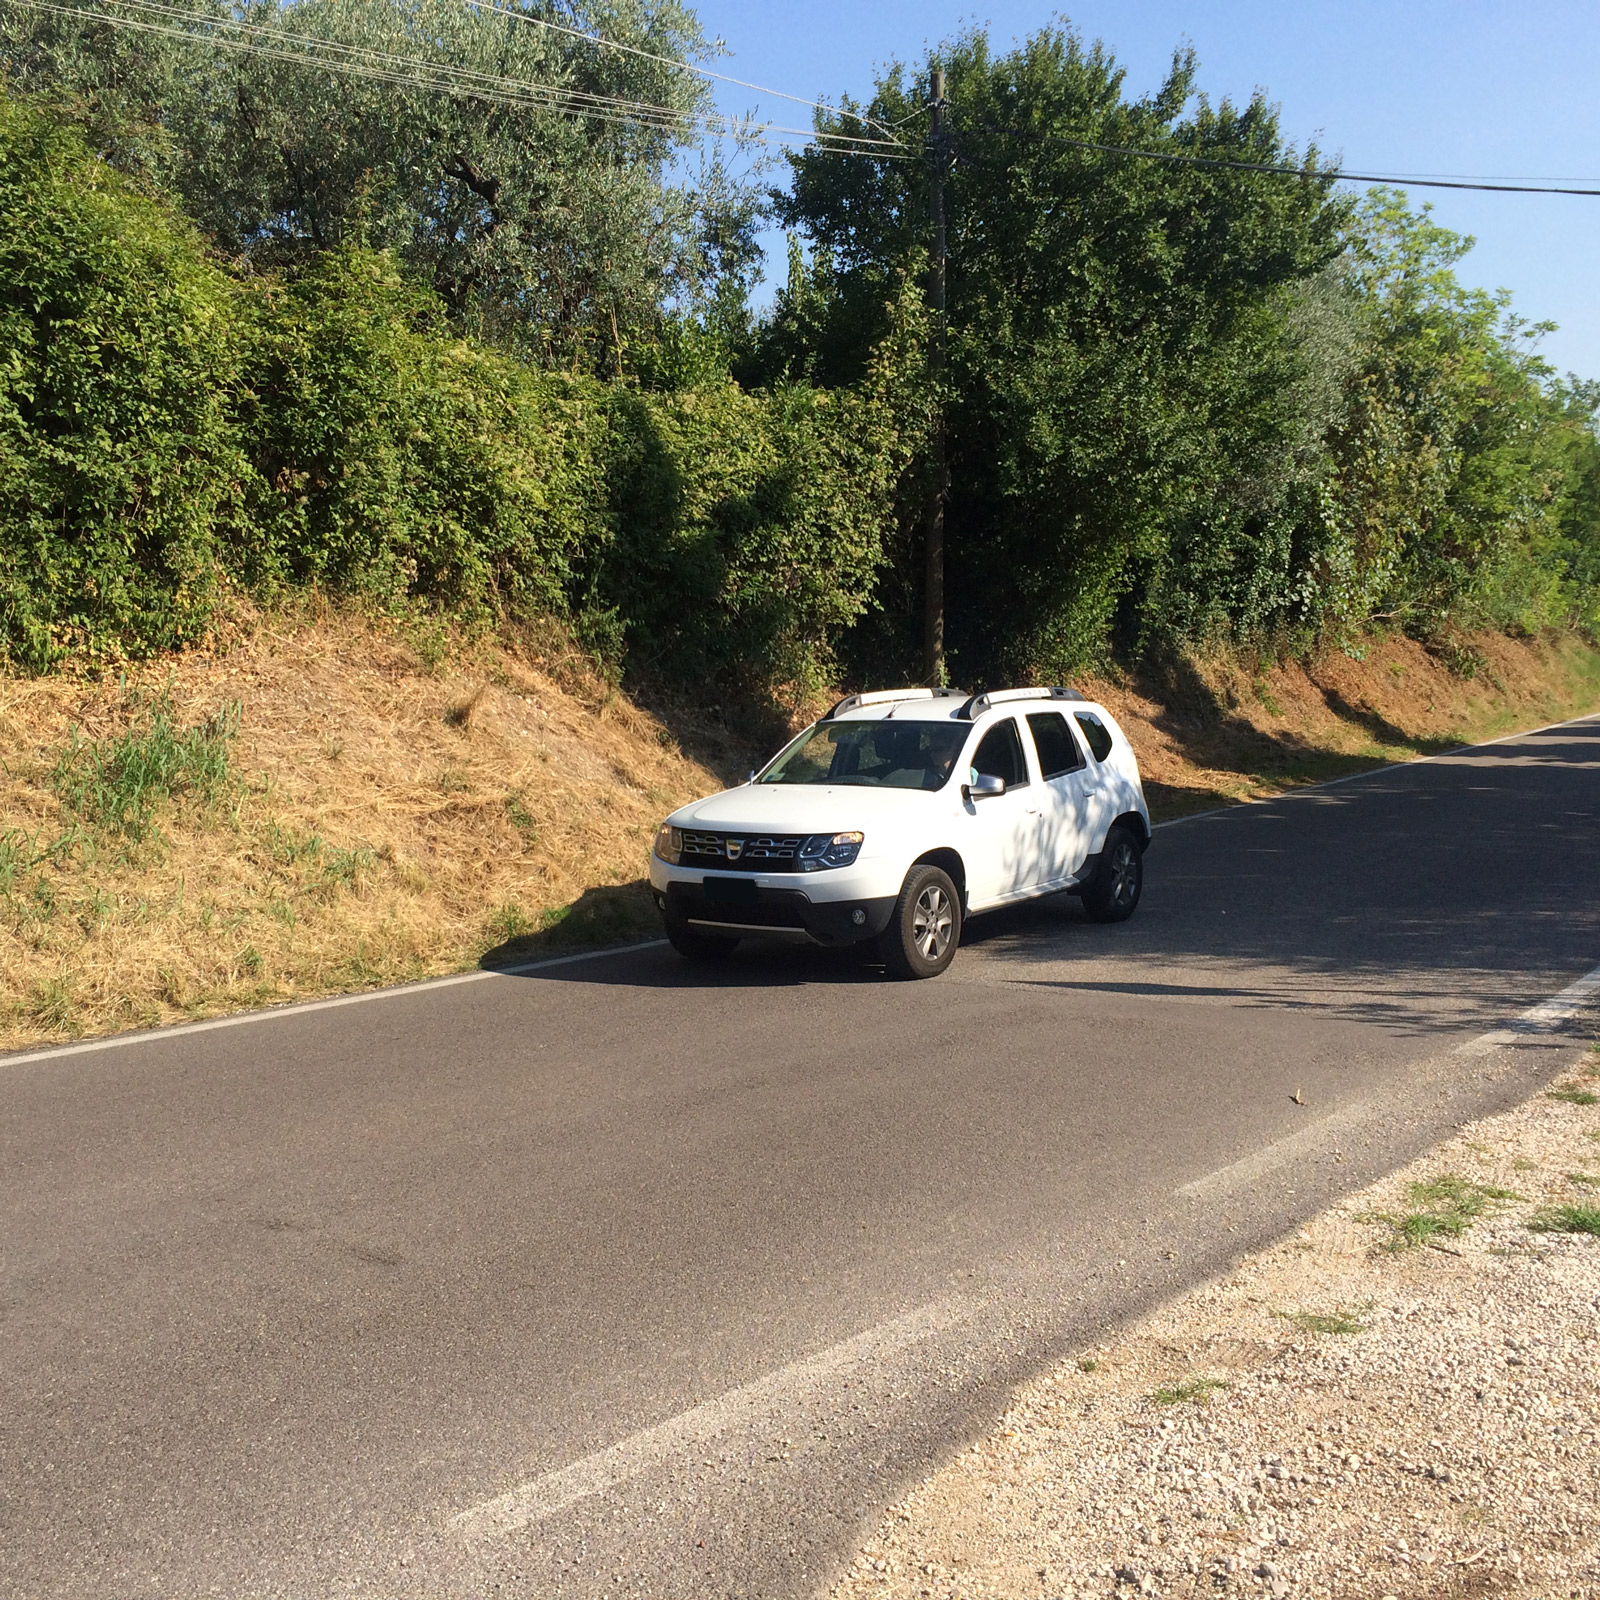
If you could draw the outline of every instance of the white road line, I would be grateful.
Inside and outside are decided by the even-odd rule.
[[[247,1025],[280,1020],[310,1013],[379,1001],[507,976],[519,976],[536,971],[659,947],[667,942],[662,938],[511,966],[475,971],[320,1000],[298,1002],[197,1022],[121,1034],[70,1045],[54,1046],[21,1054],[0,1057],[0,1069]]]
[[[1522,1013],[1503,1028],[1486,1033],[1457,1047],[1453,1053],[1460,1056],[1478,1056],[1515,1044],[1532,1035],[1549,1033],[1587,1007],[1600,993],[1600,966],[1561,991]]]
[[[1329,1135],[1348,1128],[1382,1111],[1373,1102],[1361,1099],[1233,1163],[1183,1185],[1174,1192],[1180,1197],[1193,1198],[1243,1186],[1319,1146]],[[1600,997],[1600,966],[1566,988],[1520,1014],[1504,1027],[1483,1034],[1454,1048],[1451,1055],[1463,1057],[1482,1056],[1551,1032]]]
[[[1152,831],[1159,829],[1237,812],[1246,807],[1267,804],[1321,791],[1328,788],[1422,765],[1445,762],[1480,749],[1598,720],[1595,713],[1509,734],[1477,744],[1464,746],[1348,774],[1318,783],[1298,786],[1266,795],[1256,796],[1153,824]]]
[[[1370,1100],[1354,1102],[1239,1160],[1179,1187],[1175,1192],[1180,1198],[1194,1198],[1242,1187],[1273,1170],[1316,1148],[1332,1134],[1349,1128],[1375,1114],[1378,1109]]]
[[[528,1481],[455,1515],[450,1524],[457,1535],[473,1541],[507,1535],[551,1516],[578,1501],[606,1491],[661,1460],[692,1461],[717,1436],[760,1420],[764,1413],[771,1413],[771,1432],[780,1433],[787,1425],[782,1414],[787,1397],[802,1395],[851,1366],[869,1365],[922,1342],[971,1316],[982,1302],[975,1299],[954,1298],[937,1302],[881,1324],[621,1440],[574,1463]]]

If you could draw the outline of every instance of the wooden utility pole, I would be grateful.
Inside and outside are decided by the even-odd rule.
[[[930,318],[929,372],[933,393],[930,451],[930,486],[925,519],[925,609],[924,682],[935,687],[946,684],[945,647],[944,521],[949,485],[942,400],[940,388],[945,350],[945,319],[946,222],[944,196],[947,157],[945,84],[943,68],[935,66],[930,73],[930,126],[929,145],[931,242],[928,287]]]

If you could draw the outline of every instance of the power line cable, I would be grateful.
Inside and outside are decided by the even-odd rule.
[[[189,9],[158,4],[158,0],[117,0],[124,6],[173,19],[187,25],[175,26],[79,5],[53,3],[49,0],[16,0],[25,8],[160,36],[213,45],[291,63],[415,89],[481,99],[524,109],[546,109],[560,114],[681,135],[690,129],[715,137],[785,147],[795,138],[817,139],[816,131],[746,123],[721,113],[685,110],[475,71],[449,62],[426,60],[319,36],[211,16]],[[891,149],[885,141],[840,135],[828,137],[827,149],[846,154],[878,153],[883,159],[906,159],[902,145]],[[223,29],[232,29],[248,37],[230,37]]]
[[[633,55],[680,70],[694,73],[708,79],[748,89],[760,94],[784,100],[838,116],[846,115],[833,105],[779,91],[633,46],[551,21],[513,7],[501,7],[483,0],[479,8],[525,23],[586,41],[594,45]],[[862,116],[862,123],[891,134],[892,143],[903,144],[899,139],[892,139],[892,128],[901,124],[887,125]]]
[[[1248,162],[1176,152],[1162,152],[1077,139],[1025,129],[981,128],[954,131],[957,140],[969,133],[1007,137],[1022,137],[1096,152],[1209,169],[1230,170],[1332,182],[1339,181],[1491,192],[1569,195],[1600,198],[1600,187],[1514,184],[1475,178],[1406,178],[1398,176],[1355,173],[1332,168],[1322,170],[1278,164]]]

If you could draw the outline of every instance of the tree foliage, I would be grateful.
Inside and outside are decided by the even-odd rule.
[[[78,133],[0,99],[0,652],[35,669],[70,653],[95,658],[181,646],[198,638],[207,624],[214,592],[216,527],[233,514],[245,466],[228,412],[241,372],[234,285],[206,257],[192,227],[165,205],[132,197],[125,182],[87,155]]]
[[[259,266],[291,265],[353,242],[388,251],[444,301],[461,329],[524,348],[545,365],[614,370],[636,332],[655,328],[664,305],[711,296],[723,275],[741,283],[752,261],[751,200],[708,158],[690,183],[680,175],[698,143],[696,115],[710,109],[706,81],[683,69],[708,50],[693,15],[675,0],[590,0],[579,8],[536,1],[489,7],[462,0],[191,0],[149,32],[96,15],[41,10],[0,2],[0,47],[13,86],[69,103],[111,162],[170,191],[223,252],[250,256]],[[599,33],[631,50],[600,48],[579,33]]]
[[[1387,618],[1424,632],[1478,620],[1525,626],[1572,612],[1571,517],[1559,524],[1580,431],[1501,299],[1463,290],[1450,269],[1467,245],[1382,193],[1360,208],[1340,196],[1315,154],[1286,147],[1269,104],[1211,104],[1198,90],[1194,58],[1182,53],[1155,94],[1130,100],[1111,56],[1053,27],[998,57],[975,32],[940,50],[954,135],[947,183],[949,347],[942,392],[953,480],[946,522],[952,652],[960,675],[981,680],[1067,673],[1111,649],[1229,630],[1319,637]],[[792,188],[773,197],[779,215],[808,245],[758,342],[750,370],[847,383],[880,322],[880,283],[917,260],[927,237],[926,166],[814,147],[792,157]],[[822,122],[835,135],[915,121],[927,72],[890,68],[869,103]],[[901,598],[898,629],[856,636],[859,660],[913,662],[918,576],[915,539],[901,538],[902,565],[884,581]],[[1265,174],[1206,161],[1292,169]]]
[[[768,317],[749,312],[752,205],[712,164],[684,179],[705,92],[683,68],[706,48],[679,0],[594,0],[578,10],[434,0],[187,0],[155,34],[0,1],[0,51],[30,99],[0,99],[0,656],[21,667],[152,653],[200,639],[229,584],[266,596],[314,585],[399,613],[431,608],[470,621],[554,614],[611,662],[719,692],[916,674],[930,424],[942,416],[950,451],[947,563],[953,667],[968,682],[1063,676],[1110,653],[1220,634],[1344,642],[1378,622],[1431,638],[1470,625],[1600,627],[1600,388],[1552,374],[1505,298],[1463,288],[1454,270],[1469,244],[1383,190],[1351,201],[1315,156],[1288,148],[1266,101],[1209,103],[1186,53],[1153,95],[1129,99],[1113,58],[1055,27],[998,56],[976,31],[940,51],[951,104],[947,356],[929,362],[926,164],[841,147],[867,125],[913,127],[924,75],[890,67],[868,105],[821,117],[829,141],[798,154],[772,209],[793,232],[788,280]],[[568,23],[638,49],[601,50]]]
[[[715,374],[686,389],[652,391],[539,368],[455,333],[437,296],[407,279],[392,255],[351,245],[325,251],[295,274],[229,276],[208,257],[193,229],[93,156],[77,132],[36,111],[4,104],[0,131],[0,653],[37,671],[71,652],[110,659],[167,649],[201,636],[221,588],[233,582],[265,596],[312,584],[398,613],[430,608],[464,620],[557,615],[619,665],[649,663],[689,680],[812,685],[831,669],[832,642],[870,604],[895,487],[916,443],[897,375],[897,344],[917,339],[918,296],[908,292],[860,386],[831,394],[788,383],[754,394]]]

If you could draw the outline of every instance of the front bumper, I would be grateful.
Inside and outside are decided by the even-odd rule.
[[[804,939],[826,946],[845,946],[876,937],[889,925],[897,895],[814,899],[799,885],[776,887],[739,875],[708,873],[659,881],[652,871],[655,898],[664,915],[700,931],[738,936]]]

